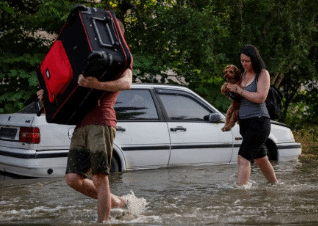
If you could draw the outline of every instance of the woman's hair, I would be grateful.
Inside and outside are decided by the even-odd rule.
[[[259,74],[262,70],[262,69],[266,69],[266,66],[258,50],[255,46],[251,45],[246,45],[241,49],[240,54],[243,54],[249,56],[251,60],[253,68],[255,72],[255,73]]]

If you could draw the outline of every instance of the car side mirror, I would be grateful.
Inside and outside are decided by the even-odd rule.
[[[224,118],[218,113],[211,113],[208,115],[204,116],[204,121],[207,121],[213,123],[220,123],[225,122]]]

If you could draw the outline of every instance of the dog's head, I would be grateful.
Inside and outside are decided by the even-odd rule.
[[[223,75],[227,82],[230,83],[234,84],[239,82],[241,78],[240,75],[240,71],[235,65],[231,64],[227,66],[226,67],[223,72]]]

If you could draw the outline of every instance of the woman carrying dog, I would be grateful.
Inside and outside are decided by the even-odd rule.
[[[228,84],[227,86],[230,91],[239,94],[242,98],[239,113],[239,118],[240,132],[243,138],[243,141],[239,150],[238,157],[238,172],[237,185],[247,185],[251,172],[251,162],[254,160],[269,183],[276,183],[277,179],[273,168],[270,162],[269,162],[264,144],[269,136],[271,128],[270,119],[265,103],[270,86],[270,76],[262,59],[256,47],[252,45],[246,45],[240,52],[240,58],[242,70],[243,71],[242,76],[241,87],[236,84]]]

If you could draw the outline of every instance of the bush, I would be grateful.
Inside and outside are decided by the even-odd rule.
[[[315,161],[318,161],[318,130],[316,126],[310,125],[305,125],[307,126],[303,126],[303,128],[293,131],[295,138],[296,141],[301,143],[302,145],[302,152],[301,159],[302,159],[306,160],[311,159]]]

